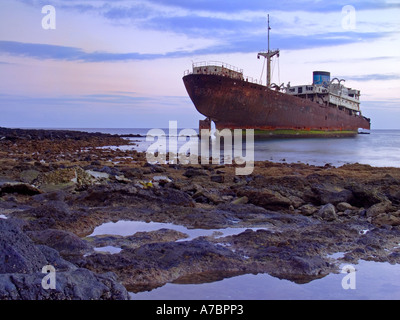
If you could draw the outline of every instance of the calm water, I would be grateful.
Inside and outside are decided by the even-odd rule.
[[[293,163],[300,162],[307,163],[311,165],[324,165],[328,163],[335,166],[339,166],[349,163],[359,163],[382,167],[389,166],[400,167],[400,130],[371,130],[371,134],[361,134],[351,138],[318,138],[296,139],[276,139],[256,141],[254,146],[255,152],[255,160],[267,160],[277,162],[282,162]],[[115,134],[140,134],[145,136],[150,129],[81,129],[80,130],[92,132],[101,132]],[[141,151],[145,151],[154,141],[146,142],[145,138],[130,138],[135,141],[140,145],[136,149]],[[168,136],[169,129],[162,129]],[[178,142],[178,149],[181,145],[186,142]]]
[[[179,284],[169,283],[152,291],[135,294],[131,293],[131,299],[140,300],[163,300],[167,299],[176,300],[182,299],[195,300],[292,300],[367,300],[371,299],[382,300],[400,300],[400,268],[388,263],[380,263],[361,261],[355,267],[355,289],[345,289],[341,286],[346,273],[331,274],[321,279],[304,284],[297,284],[291,281],[278,279],[266,274],[246,274],[210,283],[196,284]]]
[[[347,275],[343,273],[331,274],[321,279],[315,280],[305,284],[297,284],[287,280],[282,280],[266,274],[246,274],[209,283],[197,284],[178,284],[170,283],[149,292],[131,293],[131,298],[137,300],[145,299],[158,300],[174,299],[211,300],[225,299],[240,300],[252,299],[259,300],[266,299],[270,300],[277,299],[321,299],[325,300],[334,299],[400,299],[400,266],[387,263],[380,263],[361,260],[355,267],[356,271],[356,288],[345,290],[342,286],[342,280]],[[324,165],[328,163],[335,166],[340,166],[347,163],[359,163],[382,167],[389,166],[400,167],[400,130],[372,130],[370,135],[358,135],[353,138],[278,139],[255,141],[255,160],[265,160],[292,163],[300,162],[312,165]],[[101,226],[96,230],[96,234],[108,233],[128,235],[140,231],[148,231],[157,225],[118,222],[117,224]],[[149,129],[79,129],[84,131],[117,134],[139,134],[146,135]],[[152,142],[146,142],[144,138],[130,138],[139,145],[134,148],[144,152]],[[179,226],[168,226],[182,231]],[[168,128],[163,130],[168,136]],[[118,252],[118,248],[114,248],[114,252]],[[178,146],[184,144],[179,141]]]

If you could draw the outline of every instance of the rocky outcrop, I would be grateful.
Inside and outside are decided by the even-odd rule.
[[[60,257],[59,252],[44,245],[36,245],[22,230],[23,222],[15,219],[0,219],[0,299],[5,300],[18,300],[73,299],[83,300],[100,299],[128,299],[128,295],[126,290],[117,280],[114,274],[110,273],[104,274],[96,274],[87,269],[79,268]],[[53,289],[42,285],[42,281],[47,274],[42,273],[44,267],[52,265],[55,271],[55,288]]]
[[[331,166],[319,167],[302,164],[284,164],[265,161],[256,163],[253,174],[246,176],[236,176],[234,166],[158,164],[147,164],[144,154],[135,151],[101,148],[108,145],[119,145],[128,143],[119,137],[97,134],[58,132],[0,131],[0,193],[0,299],[128,299],[126,287],[133,292],[151,289],[169,282],[184,283],[196,283],[246,273],[268,273],[276,277],[302,283],[323,277],[332,272],[338,272],[340,263],[356,263],[359,259],[400,263],[400,168],[376,168],[357,164],[347,165],[337,168]],[[223,237],[217,232],[210,236],[188,240],[186,234],[170,229],[163,229],[126,235],[105,235],[89,236],[96,227],[106,222],[116,222],[121,220],[164,222],[202,229],[242,228],[246,231]],[[56,289],[44,289],[41,283],[45,275],[41,272],[44,265],[53,265],[56,271]],[[108,246],[113,246],[116,252],[98,251]],[[333,258],[332,253],[345,252],[342,258]]]

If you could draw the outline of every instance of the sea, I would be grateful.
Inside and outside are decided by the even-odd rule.
[[[130,293],[131,299],[136,300],[290,300],[367,300],[371,299],[384,300],[395,300],[400,299],[400,265],[393,265],[386,262],[376,262],[360,260],[355,266],[354,287],[345,286],[349,274],[344,270],[304,284],[299,284],[283,279],[279,279],[266,274],[247,274],[235,276],[212,282],[197,284],[188,284],[168,283],[161,287],[149,291],[137,293]],[[357,163],[380,167],[400,167],[400,130],[371,130],[369,134],[359,134],[354,137],[346,138],[313,138],[273,139],[256,140],[254,144],[254,160],[259,161],[264,160],[283,163],[307,163],[311,165],[323,166],[327,164],[338,167],[346,164]],[[156,223],[150,223],[123,221],[116,223],[111,222],[98,227],[93,234],[115,234],[126,235],[141,231],[157,230],[161,227],[167,227],[179,230],[183,226],[166,225],[161,226]],[[137,145],[124,148],[134,148],[140,151],[146,151],[155,140],[148,138],[149,128],[130,129],[87,129],[80,128],[81,131],[117,134],[136,134],[142,136],[129,138]],[[167,139],[177,140],[176,132],[170,135],[168,128],[162,129]],[[191,230],[196,236],[209,234],[210,230]],[[118,252],[118,248],[108,248],[111,254]],[[179,148],[186,140],[177,142]],[[336,259],[345,254],[337,252]]]
[[[262,161],[266,160],[274,162],[296,163],[300,162],[312,165],[322,166],[328,164],[338,167],[345,164],[354,163],[366,164],[379,167],[400,167],[400,130],[371,130],[369,134],[359,134],[354,137],[338,138],[287,138],[283,139],[275,138],[264,139],[260,140],[256,139],[254,143],[254,161]],[[127,135],[131,134],[141,135],[141,137],[128,138],[138,145],[133,148],[139,151],[145,151],[158,139],[152,134],[147,134],[155,129],[145,128],[127,129],[83,128],[70,130],[78,130],[88,132],[97,132],[113,134]],[[175,131],[170,137],[170,128],[164,128],[159,130],[165,134],[168,147],[169,138],[177,140],[178,149],[190,139],[189,135],[185,141],[179,141]],[[191,129],[194,133],[198,134],[198,129]],[[184,129],[177,129],[178,135]]]

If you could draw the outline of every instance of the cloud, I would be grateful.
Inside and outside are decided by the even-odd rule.
[[[216,45],[210,45],[206,47],[194,50],[180,50],[168,52],[164,54],[146,53],[140,53],[136,52],[124,53],[100,52],[101,51],[87,52],[80,48],[56,45],[32,43],[27,43],[12,41],[0,41],[0,53],[7,54],[14,56],[28,57],[38,59],[44,59],[70,61],[91,62],[112,62],[138,60],[150,60],[167,58],[191,57],[196,55],[209,54],[232,53],[243,53],[258,52],[262,47],[266,47],[265,35],[234,34],[228,35]],[[311,36],[291,35],[277,35],[274,39],[274,46],[282,49],[289,50],[341,45],[377,39],[384,37],[387,33],[360,33],[354,32],[350,33],[333,32]]]
[[[290,11],[299,11],[332,12],[336,11],[340,12],[342,7],[349,4],[348,0],[330,1],[304,0],[300,1],[281,0],[278,2],[272,1],[258,0],[246,1],[240,0],[220,1],[210,0],[206,1],[202,0],[193,0],[189,1],[185,0],[150,0],[150,2],[165,5],[178,7],[193,10],[204,10],[222,12],[234,12],[246,10],[262,10],[266,12],[275,10]],[[374,0],[366,1],[355,0],[350,3],[358,10],[364,10],[388,8],[400,8],[400,3],[388,3],[385,1],[378,1]]]
[[[366,81],[381,81],[398,80],[400,79],[400,75],[398,74],[369,74],[365,75],[360,75],[346,76],[344,77],[350,80],[361,81],[363,82]]]
[[[90,52],[92,53],[85,52],[79,48],[55,45],[31,43],[25,43],[13,41],[0,41],[0,52],[14,56],[28,57],[38,59],[44,59],[89,62],[109,62],[118,61],[141,60],[148,60],[165,57],[165,55],[159,54],[124,53]]]
[[[4,106],[14,104],[22,104],[22,103],[34,105],[51,106],[59,105],[71,107],[75,105],[77,107],[81,105],[94,106],[99,105],[103,105],[126,106],[135,109],[142,107],[148,110],[148,106],[152,106],[156,105],[161,106],[175,106],[179,107],[183,104],[191,102],[188,96],[169,96],[147,95],[139,95],[135,93],[125,92],[116,92],[100,94],[67,95],[55,96],[41,96],[13,95],[0,93],[0,101]]]

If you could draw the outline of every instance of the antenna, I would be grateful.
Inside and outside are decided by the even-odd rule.
[[[270,25],[269,14],[267,15],[268,29],[268,51],[266,52],[262,52],[258,53],[258,59],[260,55],[261,56],[265,57],[267,60],[267,87],[270,87],[271,83],[271,58],[276,55],[280,56],[279,55],[279,49],[277,50],[270,50],[270,32],[271,28]]]

